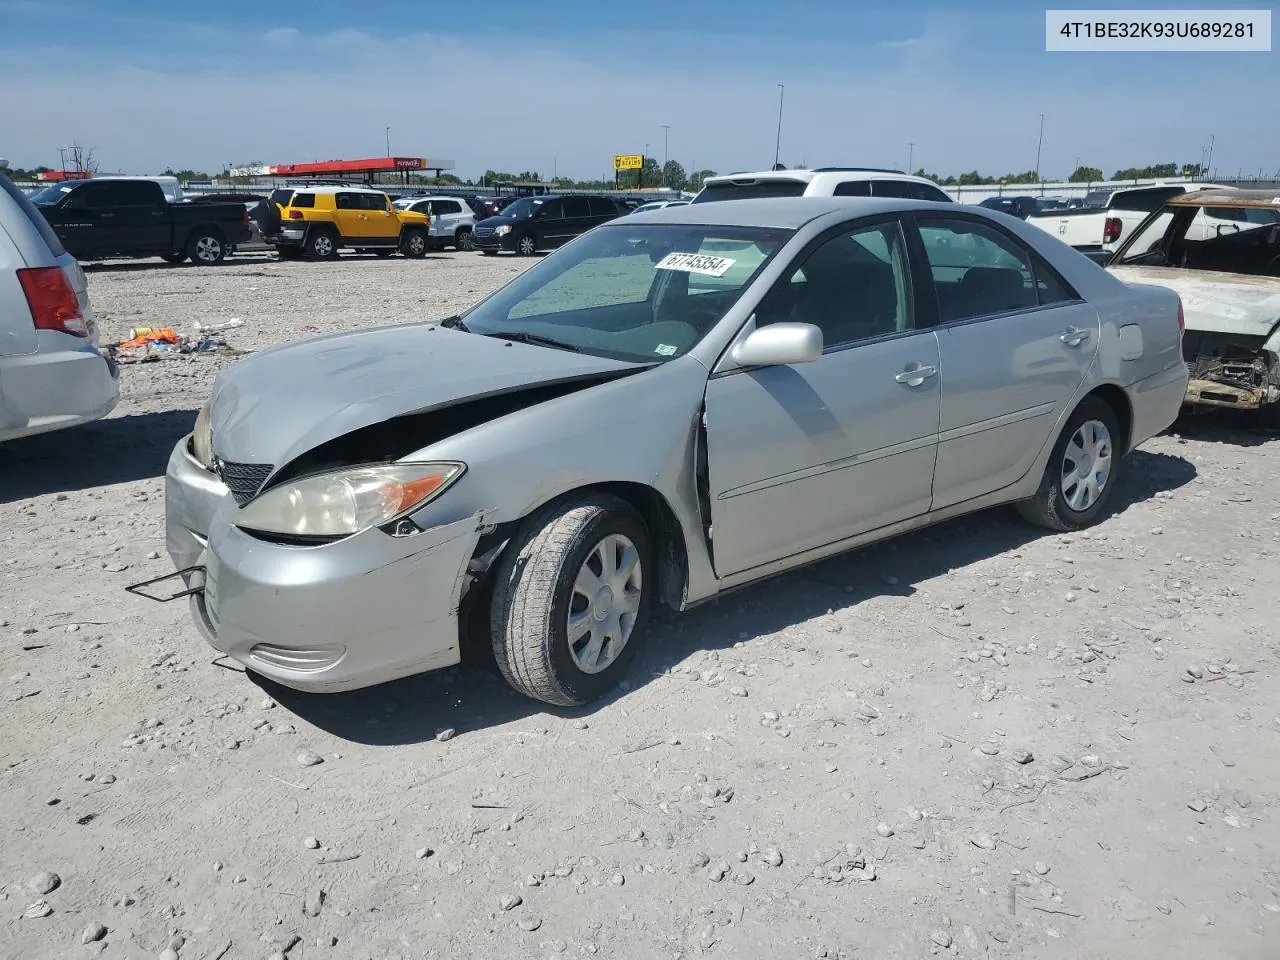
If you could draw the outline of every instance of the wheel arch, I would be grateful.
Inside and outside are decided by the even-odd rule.
[[[1118,445],[1124,454],[1129,453],[1133,434],[1134,414],[1131,400],[1127,392],[1119,385],[1112,383],[1103,383],[1094,388],[1079,401],[1081,402],[1090,397],[1098,398],[1107,404],[1115,414],[1121,434]]]
[[[225,246],[229,246],[229,242],[225,228],[214,222],[204,222],[193,225],[188,231],[186,237],[186,243],[188,244],[195,238],[204,233],[216,236]]]

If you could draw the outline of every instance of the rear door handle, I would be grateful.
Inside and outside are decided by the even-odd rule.
[[[895,376],[896,382],[912,387],[918,386],[937,374],[937,368],[933,366],[916,364],[909,364],[907,368]]]
[[[1074,347],[1079,346],[1089,339],[1090,335],[1090,331],[1073,327],[1069,327],[1060,337],[1061,342],[1069,346]]]

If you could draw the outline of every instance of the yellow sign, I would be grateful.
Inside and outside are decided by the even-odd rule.
[[[614,155],[614,165],[615,171],[631,170],[636,169],[643,169],[644,163],[644,157],[641,155]]]

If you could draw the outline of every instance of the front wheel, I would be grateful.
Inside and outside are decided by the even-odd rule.
[[[227,246],[223,237],[214,230],[199,230],[190,237],[185,254],[196,264],[208,266],[220,263],[225,259],[227,252]]]
[[[531,256],[536,253],[537,247],[535,238],[530,233],[522,236],[517,240],[516,247],[516,252],[522,256]]]
[[[406,257],[417,259],[424,258],[427,252],[428,244],[426,235],[420,230],[413,230],[402,240],[401,249]]]
[[[530,697],[558,706],[580,706],[603,695],[624,676],[644,629],[654,571],[649,570],[651,554],[649,535],[641,518],[627,502],[605,494],[588,494],[555,502],[530,517],[496,571],[491,610],[491,639],[498,667],[512,688]]]
[[[1111,406],[1098,397],[1087,397],[1068,418],[1053,449],[1037,492],[1031,499],[1017,504],[1019,512],[1030,522],[1060,532],[1079,530],[1095,523],[1104,510],[1117,481],[1122,452],[1115,445],[1121,441],[1117,418]]]
[[[455,235],[455,248],[459,251],[469,251],[474,249],[474,245],[471,230],[465,227],[459,229]]]

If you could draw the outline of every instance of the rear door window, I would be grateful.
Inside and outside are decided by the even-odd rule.
[[[592,216],[603,217],[616,217],[618,214],[618,209],[614,201],[605,197],[590,197],[588,200]]]
[[[867,180],[851,180],[838,183],[833,192],[833,196],[857,196],[866,197],[871,195],[871,183]]]
[[[40,212],[18,188],[5,176],[0,173],[0,187],[15,203],[40,234],[54,256],[59,258],[66,252],[60,240],[45,217]]]
[[[1117,193],[1111,205],[1113,209],[1151,213],[1161,208],[1171,198],[1186,192],[1179,188],[1153,188],[1146,189],[1121,191]]]
[[[440,200],[435,202],[434,207],[434,213],[438,215],[453,215],[462,213],[460,202],[449,200]]]
[[[1029,252],[998,231],[972,221],[920,220],[918,228],[929,264],[938,301],[940,321],[945,323],[1001,314],[1037,306],[1040,296]],[[1054,296],[1057,291],[1046,291],[1047,295]]]
[[[163,195],[157,185],[146,181],[120,181],[114,184],[117,198],[116,202],[121,205],[136,206],[156,206],[162,201]]]
[[[591,216],[590,205],[585,197],[569,197],[564,199],[564,212],[563,216],[567,218],[587,218]]]
[[[383,212],[387,212],[388,206],[386,195],[371,193],[371,194],[359,194],[361,208],[367,210]]]

